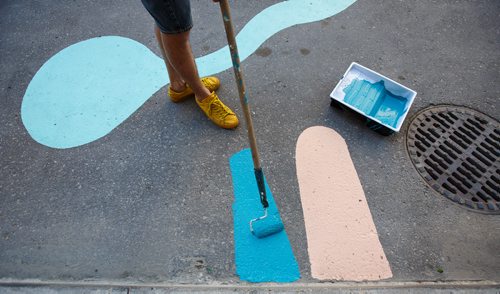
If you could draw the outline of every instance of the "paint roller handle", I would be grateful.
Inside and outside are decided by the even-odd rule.
[[[261,168],[259,156],[251,114],[246,93],[245,84],[243,78],[242,70],[240,66],[240,61],[233,27],[231,17],[230,8],[227,0],[220,0],[219,2],[224,23],[228,43],[231,55],[235,77],[238,89],[240,102],[241,103],[247,128],[247,133],[250,145],[254,167],[256,170]]]
[[[237,83],[240,101],[244,115],[247,127],[247,131],[254,165],[254,170],[259,192],[260,200],[264,208],[268,208],[269,206],[267,199],[264,181],[264,177],[260,163],[259,155],[252,120],[244,83],[236,41],[230,13],[230,8],[227,0],[219,0],[220,6],[227,38],[232,60],[235,77]]]
[[[268,208],[269,206],[266,195],[266,193],[264,181],[264,177],[263,172],[261,168],[259,168],[254,170],[257,183],[260,197],[261,202],[264,208]]]

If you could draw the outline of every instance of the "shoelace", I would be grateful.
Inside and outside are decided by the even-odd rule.
[[[212,116],[212,113],[214,113],[219,117],[223,119],[227,116],[231,114],[231,113],[230,109],[223,104],[222,103],[218,98],[215,98],[210,101],[208,106],[209,116]]]
[[[216,84],[214,83],[209,79],[203,79],[202,81],[205,86],[205,87],[210,88],[214,86]]]

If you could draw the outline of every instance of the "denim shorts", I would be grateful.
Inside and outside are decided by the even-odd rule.
[[[141,0],[147,11],[151,14],[160,30],[164,33],[169,34],[175,34],[188,31],[193,27],[190,5],[190,0]]]

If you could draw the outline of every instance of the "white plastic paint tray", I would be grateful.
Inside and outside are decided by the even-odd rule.
[[[357,63],[353,62],[349,67],[330,95],[332,106],[338,106],[344,109],[347,108],[351,109],[367,118],[367,125],[372,129],[384,135],[388,135],[399,131],[417,94],[416,92],[380,74]]]

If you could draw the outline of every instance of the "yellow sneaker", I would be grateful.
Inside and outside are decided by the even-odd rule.
[[[186,83],[186,88],[181,92],[177,92],[173,90],[172,90],[170,86],[168,88],[168,94],[172,101],[176,103],[179,102],[183,101],[194,94],[192,89]],[[216,77],[204,77],[200,79],[200,80],[209,91],[212,92],[216,91],[220,86],[220,80]]]
[[[206,98],[201,102],[196,99],[195,98],[196,102],[210,120],[220,127],[227,129],[232,129],[237,127],[239,123],[238,119],[232,110],[230,109],[220,101],[216,93],[212,92],[210,96]]]

